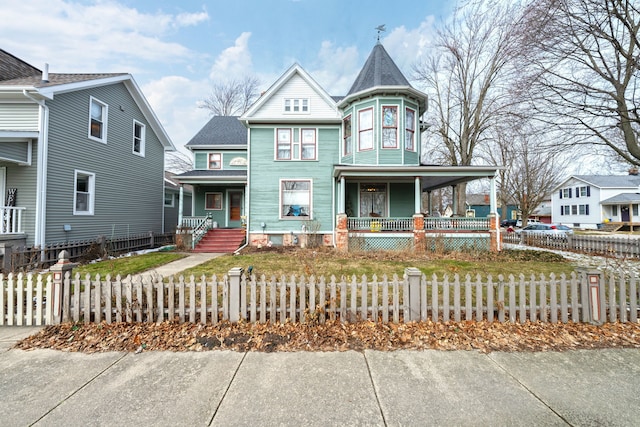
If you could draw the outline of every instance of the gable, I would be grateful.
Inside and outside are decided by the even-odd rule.
[[[270,121],[274,122],[291,121],[313,121],[340,120],[340,116],[333,98],[326,93],[299,65],[295,64],[280,77],[277,82],[273,85],[258,99],[241,119],[245,121]],[[288,99],[291,107],[293,102],[305,102],[307,109],[300,109],[296,111],[290,107],[289,111],[285,111],[285,103]]]

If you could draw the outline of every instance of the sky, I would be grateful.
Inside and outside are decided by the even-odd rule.
[[[211,91],[211,85],[246,76],[255,76],[261,81],[261,90],[265,90],[296,61],[331,95],[345,95],[378,39],[376,28],[384,23],[386,31],[380,34],[380,40],[407,78],[411,78],[411,66],[431,46],[435,27],[450,16],[455,4],[455,0],[403,0],[394,2],[379,0],[235,0],[228,1],[155,0],[0,0],[0,48],[40,69],[47,63],[50,73],[131,73],[176,147],[180,150],[210,118],[210,111],[198,107]]]

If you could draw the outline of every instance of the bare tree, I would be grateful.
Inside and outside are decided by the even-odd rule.
[[[640,98],[638,79],[640,71],[640,48],[638,36],[640,28],[640,11],[635,0],[532,0],[526,15],[526,42],[535,48],[535,54],[529,54],[530,83],[525,85],[531,88],[532,106],[540,112],[544,121],[564,131],[564,142],[573,146],[585,144],[593,150],[604,146],[625,162],[640,166],[640,146],[638,138],[640,130],[639,106]]]
[[[191,156],[180,151],[174,151],[172,152],[168,152],[165,158],[165,169],[170,171],[174,173],[181,173],[193,170],[193,164]]]
[[[536,121],[520,115],[520,120],[516,120],[491,129],[491,143],[484,146],[480,156],[484,159],[493,163],[505,165],[498,173],[498,180],[497,196],[499,203],[504,207],[511,203],[517,204],[522,215],[523,225],[526,225],[527,219],[544,200],[548,198],[555,187],[564,177],[567,163],[572,157],[559,154],[549,142],[558,140],[552,130],[542,127],[535,127]]]
[[[511,141],[513,151],[512,163],[508,169],[503,184],[504,190],[518,204],[522,219],[523,226],[527,226],[527,219],[542,202],[549,197],[562,178],[565,170],[564,160],[553,150],[545,150],[543,144],[537,142],[531,134],[520,132],[517,138]]]
[[[424,151],[432,157],[429,161],[465,166],[473,164],[478,146],[487,142],[488,130],[497,123],[508,113],[514,99],[509,90],[512,75],[516,70],[515,66],[516,58],[524,54],[516,39],[521,11],[518,5],[506,5],[502,2],[469,2],[459,11],[450,23],[439,30],[432,55],[413,66],[415,78],[425,86],[425,90],[430,96],[430,106],[425,119],[431,125]],[[466,188],[464,184],[459,186],[457,205],[462,215]]]
[[[253,102],[258,98],[259,94],[258,90],[260,82],[256,77],[247,76],[240,80],[233,79],[229,81],[214,84],[211,92],[209,96],[201,102],[200,107],[210,110],[210,113],[215,116],[228,116],[241,115],[246,112]]]

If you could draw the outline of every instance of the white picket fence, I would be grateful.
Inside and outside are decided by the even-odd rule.
[[[32,274],[0,275],[0,325],[43,325],[67,321],[82,322],[160,322],[168,320],[183,322],[217,323],[226,320],[234,322],[242,319],[252,322],[324,322],[328,319],[350,322],[366,319],[385,322],[483,320],[505,322],[543,321],[552,323],[603,321],[637,322],[639,309],[636,277],[612,274],[589,280],[587,275],[536,277],[514,276],[493,278],[489,276],[429,278],[412,268],[402,277],[360,277],[340,278],[308,277],[246,277],[238,268],[221,277],[181,278],[164,280],[160,276],[125,277],[67,277],[59,284],[53,283],[51,277]]]

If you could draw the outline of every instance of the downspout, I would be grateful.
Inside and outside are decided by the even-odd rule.
[[[251,217],[249,208],[250,206],[250,171],[251,167],[250,158],[250,145],[251,137],[250,130],[251,129],[247,128],[247,182],[245,187],[244,198],[244,209],[244,214],[246,218],[245,223],[245,244],[243,245],[235,251],[234,250],[234,255],[238,255],[243,249],[249,245],[249,239],[250,225]],[[248,125],[248,120],[246,124]]]
[[[45,241],[46,192],[47,178],[48,148],[48,131],[49,109],[44,101],[36,99],[24,89],[22,94],[40,106],[40,121],[39,126],[40,128],[38,140],[38,150],[36,190],[37,195],[36,200],[35,226],[34,237],[34,246],[44,247]]]

